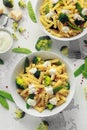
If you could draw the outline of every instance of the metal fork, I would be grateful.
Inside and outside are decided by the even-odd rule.
[[[68,50],[69,48],[68,54],[69,59],[70,58],[81,59],[82,57],[82,53],[81,53],[79,40],[73,40],[75,41],[70,41],[69,46]]]

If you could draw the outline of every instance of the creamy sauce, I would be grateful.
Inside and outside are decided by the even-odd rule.
[[[9,32],[3,30],[1,31],[0,32],[0,53],[3,53],[7,51],[11,46],[12,42],[12,38]]]

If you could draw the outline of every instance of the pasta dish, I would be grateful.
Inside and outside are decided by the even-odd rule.
[[[62,38],[60,37],[64,37],[67,38],[72,37],[77,35],[83,31],[83,29],[87,27],[87,0],[44,0],[41,6],[40,7],[39,11],[40,13],[40,20],[42,24],[49,33],[53,35]]]
[[[53,59],[43,60],[41,57],[37,56],[36,56],[32,59],[33,60],[28,62],[27,67],[25,67],[25,71],[20,73],[16,78],[17,91],[20,96],[25,100],[27,109],[31,108],[30,107],[35,109],[40,112],[41,112],[46,109],[52,110],[53,109],[61,105],[66,102],[67,98],[68,95],[70,90],[70,86],[69,79],[66,67],[67,66],[58,59]]]

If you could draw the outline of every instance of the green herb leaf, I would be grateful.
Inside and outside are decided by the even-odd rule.
[[[0,60],[0,64],[4,64],[4,62],[1,58]]]
[[[31,50],[30,50],[26,48],[13,48],[12,51],[18,53],[22,53],[27,54],[31,53]]]
[[[30,0],[27,4],[28,13],[32,21],[35,23],[37,22],[33,8],[31,3]]]
[[[1,96],[0,97],[0,104],[5,108],[8,110],[9,110],[9,106],[5,98]]]
[[[2,90],[0,90],[0,96],[1,96],[13,102],[14,102],[14,101],[10,93],[6,92]]]

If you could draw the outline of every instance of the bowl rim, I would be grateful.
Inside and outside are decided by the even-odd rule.
[[[73,97],[75,92],[75,85],[73,85],[74,86],[73,88],[74,88],[74,89],[72,89],[72,91],[70,92],[69,96],[70,96],[69,99],[65,102],[66,103],[60,106],[58,106],[56,109],[57,109],[62,106],[62,108],[60,108],[60,111],[57,111],[57,110],[56,111],[51,111],[50,114],[47,115],[47,113],[44,114],[42,114],[42,112],[41,113],[40,112],[37,112],[37,110],[33,109],[32,107],[31,109],[28,109],[25,107],[21,108],[20,105],[17,100],[16,100],[17,98],[16,98],[16,94],[18,95],[17,93],[15,94],[12,90],[12,87],[10,87],[10,90],[16,104],[21,109],[28,114],[35,117],[40,117],[43,118],[43,117],[50,117],[55,115],[64,110],[69,104],[71,101]],[[34,52],[32,53],[27,56],[29,58],[29,57],[32,57],[32,54],[34,56],[35,55],[38,54],[39,56],[40,54],[45,53],[47,52],[48,54],[52,55],[52,54],[58,57],[57,58],[61,59],[61,61],[63,61],[66,64],[70,66],[70,69],[72,71],[72,68],[71,65],[69,64],[70,63],[65,60],[66,59],[64,55],[63,58],[63,59],[61,54],[58,54],[53,52],[49,52],[49,51],[39,51],[39,52]],[[17,64],[15,65],[14,70],[13,70],[10,78],[12,80],[12,76],[13,76],[15,69],[18,67],[19,64],[22,62],[23,65],[23,61],[26,56],[23,57],[19,62],[17,62]],[[13,86],[12,83],[10,82],[10,86]],[[75,80],[74,76],[72,74],[73,78]],[[36,111],[36,114],[32,112]],[[63,58],[65,58],[64,60]],[[73,83],[74,84],[75,82]],[[20,95],[19,95],[20,96]],[[22,100],[23,100],[23,99]]]
[[[11,33],[7,28],[1,27],[0,26],[0,31],[4,31],[4,32],[8,33],[11,38],[11,43],[8,47],[8,48],[1,52],[0,53],[1,54],[3,54],[9,51],[11,48],[13,44],[13,39]]]
[[[36,16],[38,26],[40,26],[41,30],[46,34],[52,38],[56,40],[63,41],[73,41],[78,39],[86,35],[87,33],[87,27],[80,33],[78,35],[68,38],[61,37],[63,38],[61,38],[53,35],[48,32],[42,24],[39,19],[39,15],[38,17],[39,13],[39,11],[38,6],[41,1],[44,1],[42,0],[37,0],[35,8]]]

